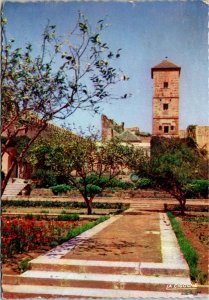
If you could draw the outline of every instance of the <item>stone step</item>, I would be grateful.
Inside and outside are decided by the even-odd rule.
[[[18,180],[20,181],[10,182],[8,183],[3,194],[4,198],[6,196],[15,196],[19,194],[24,188],[28,183],[29,182],[22,180],[23,181]]]
[[[135,209],[132,211],[125,211],[124,210],[123,215],[140,215],[142,211],[143,212],[164,212],[164,209],[156,208],[145,209],[141,208],[142,209]]]
[[[92,297],[93,298],[98,298],[115,299],[113,298],[122,299],[133,299],[131,298],[139,299],[148,298],[146,299],[155,298],[175,299],[182,298],[194,298],[191,289],[190,294],[182,293],[182,290],[179,291],[175,290],[163,292],[151,291],[128,290],[112,289],[83,288],[67,287],[40,286],[27,285],[13,286],[15,285],[4,285],[3,288],[3,299],[46,299],[53,298],[58,299],[63,298],[67,299],[74,298],[81,298],[83,299]],[[195,298],[207,299],[207,295],[195,295]]]
[[[135,203],[130,205],[132,206],[130,207],[143,207],[141,206],[146,207],[157,206],[155,207],[159,206],[163,206],[163,204],[161,203],[151,203],[147,204],[141,203]]]
[[[133,275],[144,275],[161,276],[159,275],[168,276],[189,276],[189,269],[183,266],[167,264],[157,263],[149,263],[127,262],[123,262],[88,260],[64,259],[47,259],[44,257],[39,257],[39,258],[32,260],[29,264],[31,270],[54,271],[68,271],[82,273],[91,273],[114,274],[119,274],[124,275],[128,274]]]
[[[160,276],[128,275],[105,274],[93,273],[82,273],[66,272],[44,271],[37,271],[32,270],[24,272],[21,276],[11,275],[9,280],[3,284],[18,285],[31,285],[54,286],[58,286],[90,288],[97,288],[131,290],[146,290],[159,291],[166,290],[167,286],[172,285],[191,285],[191,280],[187,277],[177,277],[165,276],[167,277]]]

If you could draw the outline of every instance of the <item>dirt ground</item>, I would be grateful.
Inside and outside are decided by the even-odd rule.
[[[17,275],[21,274],[20,263],[22,261],[26,259],[30,260],[34,259],[42,254],[43,254],[50,250],[52,247],[47,246],[43,246],[38,249],[35,249],[35,250],[22,253],[16,254],[11,258],[8,258],[2,265],[2,275]]]
[[[178,216],[177,219],[180,223],[184,234],[198,254],[198,263],[197,268],[204,274],[205,280],[203,277],[204,284],[208,284],[209,280],[208,270],[209,254],[209,231],[208,214],[201,213],[203,214],[200,214],[202,215],[193,213],[193,215],[183,216]]]

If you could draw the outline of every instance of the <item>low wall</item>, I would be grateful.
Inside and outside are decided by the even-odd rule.
[[[121,190],[117,189],[114,191],[106,190],[102,192],[103,193],[97,197],[116,197],[124,199],[129,198],[155,198],[153,197],[160,198],[173,198],[170,194],[164,191],[148,190],[139,190],[141,189],[135,190]],[[51,190],[52,189],[36,188],[34,189],[33,189],[30,195],[30,197],[55,197],[55,196]],[[58,195],[58,197],[73,197],[71,198],[77,197],[81,197],[80,193],[76,190],[72,190],[72,191]]]

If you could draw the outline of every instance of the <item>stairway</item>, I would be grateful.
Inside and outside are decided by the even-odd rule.
[[[192,288],[189,276],[189,269],[179,249],[176,239],[169,222],[165,214],[161,214],[160,226],[161,230],[161,241],[162,263],[113,260],[80,259],[64,258],[74,247],[78,243],[90,238],[103,229],[109,227],[112,221],[110,219],[85,232],[78,237],[74,238],[31,261],[29,265],[30,269],[19,276],[13,275],[3,275],[3,299],[23,299],[27,298],[58,299],[63,298],[67,299],[74,298],[81,298],[85,299],[90,297],[99,299],[124,298],[124,299],[157,297],[162,298],[184,298],[188,296],[188,293],[195,293],[196,290]],[[124,216],[113,216],[114,222]]]
[[[10,179],[5,189],[3,194],[2,199],[8,199],[8,198],[17,196],[30,182],[30,180],[28,180],[17,178],[14,178]]]
[[[82,260],[62,259],[50,259],[49,257],[48,261],[39,259],[33,260],[30,264],[31,270],[27,271],[20,276],[8,275],[3,277],[3,293],[4,299],[45,298],[59,298],[64,297],[68,299],[76,297],[89,298],[87,297],[102,298],[127,298],[125,299],[156,296],[163,297],[171,297],[176,298],[181,295],[182,290],[173,287],[191,284],[188,274],[188,270],[172,268],[168,270],[164,268],[156,268],[153,264],[132,262],[89,261]]]
[[[136,214],[142,211],[162,212],[164,212],[164,205],[163,203],[159,203],[156,201],[152,201],[147,200],[146,202],[139,202],[131,203],[130,208],[127,212],[129,214],[131,214],[131,211],[133,211],[133,214]]]

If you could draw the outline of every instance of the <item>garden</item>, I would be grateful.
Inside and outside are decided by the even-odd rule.
[[[29,261],[62,243],[76,236],[109,218],[109,215],[121,213],[123,211],[129,207],[121,203],[93,203],[94,211],[95,215],[91,216],[87,218],[85,214],[86,211],[85,202],[73,202],[49,201],[2,200],[2,272],[5,274],[19,274],[27,269]]]
[[[18,216],[12,217],[7,216],[2,216],[2,272],[5,274],[19,274],[27,269],[28,262],[32,259],[68,240],[74,237],[104,221],[108,219],[108,216],[100,217],[93,221],[91,220],[84,220],[80,219],[78,214],[63,214],[56,217],[45,216],[33,216],[31,213],[22,217]]]
[[[209,216],[208,212],[196,212],[192,211],[183,216],[176,212],[170,213],[172,212],[167,213],[172,225],[174,231],[177,237],[179,245],[184,256],[189,266],[190,270],[190,276],[193,282],[201,285],[205,285],[205,287],[201,286],[202,292],[208,292],[208,288],[207,285],[209,281],[208,271],[209,247],[209,238],[208,234],[209,224]]]

